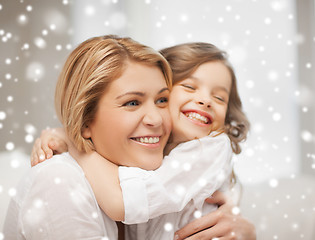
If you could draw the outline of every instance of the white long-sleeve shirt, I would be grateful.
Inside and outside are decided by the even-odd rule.
[[[194,212],[198,210],[204,213],[215,210],[214,206],[204,205],[204,200],[221,187],[224,183],[228,183],[232,167],[231,163],[232,151],[230,141],[227,135],[222,133],[218,135],[214,132],[208,136],[180,144],[175,148],[164,159],[161,167],[154,171],[146,171],[138,168],[128,167],[120,167],[119,172],[120,184],[122,189],[125,208],[125,219],[124,223],[129,224],[144,223],[127,227],[127,238],[132,239],[172,239],[175,231],[194,219]],[[153,219],[146,223],[149,219]]]
[[[98,240],[105,239],[116,240],[118,235],[116,224],[102,212],[97,203],[95,196],[89,183],[85,177],[82,169],[77,163],[67,152],[61,155],[56,155],[51,159],[37,165],[29,170],[26,176],[22,178],[17,188],[17,193],[11,200],[8,210],[4,226],[4,240],[25,240],[23,239],[42,240]]]
[[[208,205],[202,206],[204,199],[210,195],[222,185],[231,169],[230,165],[231,149],[229,140],[226,135],[222,134],[216,137],[211,136],[181,144],[174,149],[164,161],[161,167],[155,171],[146,171],[136,168],[120,167],[119,171],[125,206],[127,222],[140,222],[144,219],[155,218],[147,223],[127,226],[125,234],[126,239],[172,239],[174,231],[193,219],[195,210],[212,206]],[[91,187],[84,175],[83,171],[73,158],[67,153],[60,155],[56,155],[50,160],[31,168],[29,173],[23,178],[17,189],[17,193],[12,199],[9,207],[4,229],[5,239],[87,239],[117,239],[117,228],[115,222],[110,219],[100,210]]]

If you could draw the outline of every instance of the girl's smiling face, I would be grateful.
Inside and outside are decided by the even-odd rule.
[[[158,67],[152,67],[130,61],[122,76],[110,83],[99,102],[96,114],[94,119],[84,130],[82,135],[86,138],[91,138],[97,152],[104,157],[118,165],[138,167],[148,170],[153,170],[157,168],[161,165],[163,157],[163,150],[167,142],[171,128],[171,121],[168,106],[169,91],[162,73]]]
[[[174,84],[170,96],[169,107],[173,125],[171,141],[173,143],[178,143],[206,136],[212,131],[217,131],[223,129],[228,105],[232,81],[230,72],[226,66],[219,61],[205,63],[199,66],[195,72],[188,78]]]

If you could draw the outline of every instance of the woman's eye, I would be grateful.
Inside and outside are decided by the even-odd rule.
[[[195,90],[196,89],[192,86],[187,84],[182,84],[182,86],[186,88],[191,90]]]
[[[168,98],[166,97],[161,97],[163,98],[159,98],[157,101],[157,104],[161,104],[168,103]]]
[[[123,104],[122,106],[128,106],[126,107],[131,106],[137,106],[141,103],[137,100],[131,100],[133,101],[129,101]]]

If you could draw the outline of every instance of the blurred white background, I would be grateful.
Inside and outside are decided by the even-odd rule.
[[[15,194],[15,185],[29,167],[29,155],[34,140],[44,128],[60,126],[54,111],[53,100],[55,84],[61,67],[67,56],[76,45],[90,37],[107,34],[115,34],[131,37],[158,50],[179,43],[195,41],[203,41],[212,43],[228,52],[238,78],[238,85],[245,110],[252,124],[252,128],[248,140],[243,145],[244,152],[235,159],[236,171],[244,186],[242,212],[255,223],[259,239],[313,239],[315,224],[314,178],[315,172],[315,113],[314,109],[315,73],[315,13],[314,0],[193,0],[61,0],[56,1],[40,0],[0,0],[0,7],[0,195],[0,228],[2,225],[9,198]]]

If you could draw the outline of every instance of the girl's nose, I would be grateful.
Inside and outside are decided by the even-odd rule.
[[[206,107],[207,108],[211,108],[211,101],[209,100],[201,100],[203,101],[198,101],[198,104]]]

